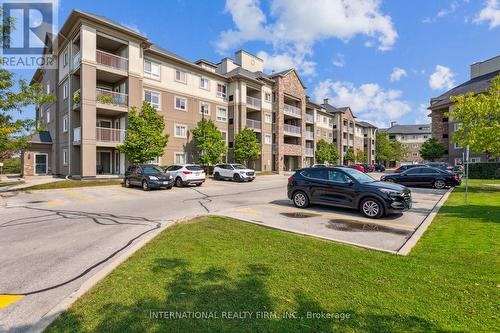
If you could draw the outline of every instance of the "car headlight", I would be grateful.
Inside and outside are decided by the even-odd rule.
[[[394,190],[382,188],[380,189],[378,189],[382,192],[389,195],[390,196],[402,196],[403,194],[402,192]]]
[[[242,175],[245,175],[247,173],[244,171],[240,171],[241,176]]]
[[[154,176],[149,176],[149,179],[152,180],[158,180],[158,177]]]
[[[170,174],[168,178],[169,180],[173,178],[172,177]]]

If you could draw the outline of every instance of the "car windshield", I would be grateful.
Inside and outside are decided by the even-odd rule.
[[[163,171],[160,167],[154,166],[143,166],[143,170],[144,174],[156,174],[163,173]]]
[[[234,169],[238,170],[247,169],[244,165],[239,164],[235,164],[233,165]]]
[[[186,169],[192,171],[202,171],[203,169],[203,168],[197,165],[193,165],[189,166],[186,166]]]
[[[366,175],[366,174],[355,169],[348,168],[344,168],[343,171],[360,183],[365,183],[374,182],[375,180],[371,177]]]

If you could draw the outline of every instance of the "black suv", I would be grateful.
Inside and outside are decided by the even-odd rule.
[[[307,168],[296,171],[294,175],[288,178],[287,194],[297,208],[305,208],[311,204],[322,204],[357,209],[368,218],[379,218],[387,214],[404,211],[412,207],[411,191],[402,185],[385,183],[377,181],[361,172],[354,169],[342,167],[326,167],[324,168]]]
[[[164,173],[164,171],[159,167],[154,165],[144,164],[138,165],[130,165],[125,173],[124,182],[125,186],[129,187],[133,185],[137,186],[141,186],[145,191],[152,189],[162,188],[171,189],[174,181],[172,177]]]

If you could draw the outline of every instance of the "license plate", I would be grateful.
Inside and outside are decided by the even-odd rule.
[[[168,181],[163,181],[162,183],[163,185],[167,185],[168,183]]]
[[[195,173],[195,176],[199,176],[200,175],[199,171],[198,173]]]

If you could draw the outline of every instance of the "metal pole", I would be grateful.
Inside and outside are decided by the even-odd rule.
[[[467,145],[466,150],[466,167],[465,174],[466,178],[465,197],[465,202],[467,205],[468,197],[468,186],[469,168],[469,145]]]

